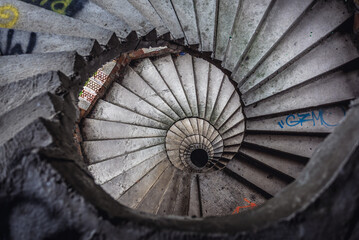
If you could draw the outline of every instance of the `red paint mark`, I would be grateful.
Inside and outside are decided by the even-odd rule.
[[[240,206],[236,207],[236,208],[233,212],[232,214],[236,214],[240,212],[238,211],[242,208],[253,208],[257,206],[256,204],[249,201],[248,199],[244,198],[244,202],[245,201],[250,204],[245,206]]]

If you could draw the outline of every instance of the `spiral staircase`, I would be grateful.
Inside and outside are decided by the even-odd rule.
[[[207,1],[191,0],[110,0],[0,0],[0,121],[1,125],[0,150],[0,237],[6,239],[233,239],[355,239],[359,236],[357,175],[359,150],[358,105],[359,51],[351,33],[353,19],[349,6],[342,0],[304,0],[298,1],[276,0],[211,0]],[[113,75],[114,82],[104,87],[105,93],[93,102],[87,115],[80,115],[78,104],[79,93],[87,80],[106,63],[120,58],[139,49],[151,49],[157,47],[168,49],[164,53],[136,57]],[[75,136],[81,138],[77,146],[73,132],[78,122],[80,127]]]

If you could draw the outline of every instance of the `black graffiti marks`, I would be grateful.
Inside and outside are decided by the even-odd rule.
[[[87,5],[88,0],[21,0],[21,1],[35,5],[46,9],[60,14],[72,17],[77,13],[82,10],[85,5],[86,3]]]
[[[36,45],[37,37],[36,33],[32,32],[30,34],[28,42],[26,49],[23,50],[23,47],[21,43],[17,43],[13,44],[15,30],[11,29],[9,29],[7,33],[6,44],[5,42],[5,47],[4,51],[2,51],[2,55],[9,55],[22,54],[26,53],[27,54],[32,53]],[[1,51],[3,48],[1,42],[0,43],[0,47]]]

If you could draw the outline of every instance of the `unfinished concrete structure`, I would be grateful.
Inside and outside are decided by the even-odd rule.
[[[298,1],[276,0],[257,1],[241,0],[178,1],[170,0],[118,0],[114,1],[86,0],[59,1],[0,0],[0,88],[1,96],[0,181],[1,237],[6,239],[223,239],[357,239],[359,235],[358,218],[358,177],[359,111],[357,98],[359,94],[358,73],[359,53],[351,34],[353,20],[349,5],[339,0],[304,0]],[[167,54],[140,57],[110,74],[114,81],[80,122],[82,157],[73,139],[74,127],[79,120],[78,95],[84,84],[103,64],[137,49],[167,45]],[[113,65],[121,65],[118,59]]]

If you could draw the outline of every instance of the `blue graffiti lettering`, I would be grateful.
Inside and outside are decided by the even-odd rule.
[[[302,113],[292,114],[288,115],[285,119],[285,121],[282,120],[278,122],[278,124],[280,128],[284,128],[285,126],[292,127],[299,125],[302,126],[306,125],[307,126],[309,124],[313,126],[319,125],[327,127],[334,127],[338,125],[338,123],[332,124],[328,123],[325,118],[325,111],[322,109],[318,109],[317,113],[314,111],[307,113]],[[340,108],[343,112],[344,117],[346,113],[344,108]]]

